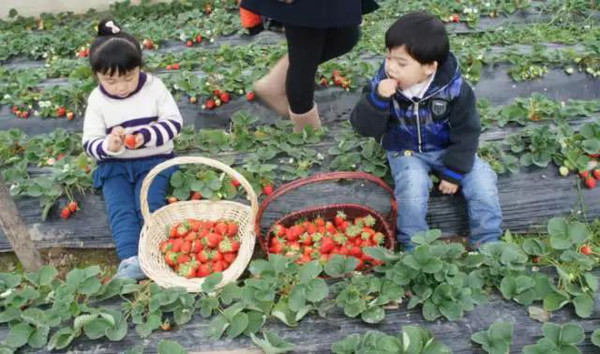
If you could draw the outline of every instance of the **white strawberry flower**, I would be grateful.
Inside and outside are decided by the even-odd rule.
[[[11,95],[7,94],[6,93],[3,97],[3,99],[8,100],[11,98]]]

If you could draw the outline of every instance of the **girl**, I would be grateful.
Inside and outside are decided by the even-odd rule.
[[[87,154],[97,160],[98,166],[93,175],[95,188],[101,188],[104,196],[110,226],[118,255],[121,260],[115,277],[145,278],[137,258],[139,236],[143,222],[140,207],[140,191],[142,182],[149,171],[158,164],[173,156],[173,140],[181,130],[182,118],[175,101],[161,80],[142,71],[142,53],[140,44],[134,37],[121,31],[120,27],[112,20],[103,20],[98,26],[98,36],[91,47],[89,58],[92,70],[100,83],[90,94],[83,124],[83,147]],[[149,209],[153,211],[164,205],[171,170],[156,177],[148,193]]]

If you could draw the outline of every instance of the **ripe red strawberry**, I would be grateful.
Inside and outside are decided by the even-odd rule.
[[[205,108],[208,109],[212,109],[216,107],[216,103],[215,100],[211,99],[207,99],[207,101],[205,103]]]
[[[239,228],[237,224],[232,222],[232,223],[227,224],[227,233],[226,231],[227,236],[233,237],[233,236],[237,235],[238,231]]]
[[[456,23],[460,22],[460,18],[458,14],[453,14],[451,18],[452,20],[452,22]]]
[[[172,70],[172,64],[171,66],[170,64],[166,66],[166,70]]]
[[[263,188],[263,193],[268,196],[272,195],[273,193],[273,186],[271,185],[265,185]]]
[[[246,93],[246,99],[249,101],[253,101],[255,98],[255,93],[253,91]]]
[[[279,224],[276,224],[271,227],[271,232],[274,236],[278,237],[282,236],[286,234],[286,228]]]
[[[175,266],[177,263],[179,256],[179,254],[173,251],[167,251],[165,255],[165,259],[168,265],[169,264],[171,266]]]
[[[142,44],[146,50],[147,49],[150,50],[154,48],[154,42],[150,39],[144,39],[142,43]]]
[[[68,204],[68,208],[71,212],[75,212],[75,211],[79,210],[79,206],[78,206],[77,202],[73,201]]]
[[[234,262],[237,256],[236,253],[232,252],[230,252],[223,255],[224,259],[224,261],[230,264]]]
[[[64,117],[66,114],[66,108],[61,106],[62,107],[59,107],[56,111],[56,116],[59,117]]]
[[[193,192],[191,198],[193,200],[201,200],[202,198],[202,197],[201,193],[197,192]]]
[[[269,250],[271,252],[269,253],[280,254],[283,252],[283,245],[280,243],[275,243],[277,244],[272,244]]]
[[[314,221],[317,226],[325,226],[325,220],[321,217],[319,217],[314,220]]]
[[[172,250],[179,253],[181,251],[181,247],[182,247],[184,241],[180,238],[173,240],[173,246]]]
[[[237,252],[239,250],[240,246],[240,242],[236,240],[232,240],[231,243],[231,247],[234,252]]]
[[[579,173],[579,176],[583,179],[585,179],[589,177],[589,171],[585,170],[587,171],[583,171]]]
[[[199,240],[194,240],[192,243],[192,252],[194,253],[198,253],[202,251],[203,249],[203,245],[201,241]]]
[[[211,274],[211,270],[209,265],[205,264],[203,264],[198,267],[196,275],[198,277],[205,277]]]
[[[335,224],[338,228],[346,219],[346,216],[342,211],[338,211],[334,219]]]
[[[585,179],[585,185],[590,189],[594,189],[596,187],[597,183],[596,179],[590,176]]]
[[[190,40],[189,39],[186,43],[187,46],[189,47],[193,46],[193,42]]]
[[[160,245],[160,249],[161,253],[165,254],[168,250],[169,251],[173,249],[173,242],[169,241],[163,241]]]
[[[179,264],[183,264],[188,262],[192,259],[191,258],[188,254],[180,254],[178,258],[177,259],[177,263]]]
[[[600,180],[600,169],[598,169],[600,168],[594,169],[593,174],[593,175],[596,180]]]
[[[190,253],[192,249],[192,245],[190,241],[184,241],[182,245],[181,246],[180,251],[186,254]]]
[[[29,116],[30,115],[28,111],[25,111],[21,113],[21,118],[23,118],[27,119]]]
[[[233,251],[230,241],[227,239],[225,239],[219,243],[218,248],[219,252],[224,253],[228,253]]]
[[[69,218],[71,214],[70,208],[66,207],[61,211],[60,217],[65,220]]]
[[[180,67],[181,66],[177,63],[173,63],[175,64],[172,64],[172,69],[174,70],[178,70]]]
[[[208,262],[210,259],[209,253],[205,250],[206,251],[202,251],[196,254],[196,258],[199,262],[204,263]]]
[[[220,261],[216,261],[212,263],[212,266],[213,272],[222,272],[224,269],[223,263]]]
[[[220,100],[224,103],[228,103],[230,100],[230,94],[226,92],[224,92],[219,95]]]
[[[221,240],[221,238],[219,234],[213,233],[209,233],[206,237],[207,243],[209,247],[214,249],[215,248],[218,246]]]
[[[591,247],[589,245],[585,245],[580,248],[580,253],[584,255],[590,255],[592,252]]]
[[[226,223],[224,222],[218,222],[215,226],[215,232],[216,232],[221,235],[226,235],[227,233],[228,227]]]
[[[325,78],[322,78],[320,83],[321,83],[322,86],[327,86],[328,82],[329,81]]]
[[[180,265],[177,273],[181,276],[187,278],[191,278],[196,276],[197,268],[195,261],[191,261],[188,263],[182,264]]]
[[[199,33],[196,37],[195,41],[198,43],[202,42],[202,38],[203,39],[201,35]]]
[[[321,254],[324,254],[329,253],[335,248],[335,244],[333,240],[329,237],[326,237],[321,240],[321,244],[319,250]]]
[[[189,231],[190,230],[189,225],[187,222],[184,222],[177,226],[177,231],[178,237],[185,237]]]
[[[232,185],[236,188],[240,186],[240,182],[236,179],[233,179],[231,182]]]
[[[135,149],[136,147],[136,139],[135,135],[131,134],[127,134],[125,137],[125,141],[124,142],[127,148],[131,149]]]
[[[224,259],[223,254],[219,251],[217,250],[212,253],[211,258],[212,261],[222,261]]]
[[[302,264],[307,263],[311,261],[311,257],[308,255],[307,254],[303,254],[297,261],[298,264]]]

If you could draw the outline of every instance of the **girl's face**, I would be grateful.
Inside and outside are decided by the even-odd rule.
[[[97,73],[98,80],[107,92],[111,95],[121,97],[126,97],[130,94],[137,88],[139,80],[140,68],[141,67],[137,67],[129,71],[122,74],[118,72],[114,72],[112,76],[107,74]]]
[[[426,81],[430,75],[434,73],[437,68],[437,61],[430,64],[422,64],[415,60],[406,50],[404,45],[387,51],[385,65],[386,72],[389,77],[396,80],[400,89],[405,90],[416,84]]]

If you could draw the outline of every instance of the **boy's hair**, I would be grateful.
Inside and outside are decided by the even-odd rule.
[[[112,19],[104,19],[98,25],[98,36],[91,46],[90,51],[89,60],[93,74],[100,73],[111,76],[117,73],[123,75],[139,66],[142,66],[142,51],[139,42],[131,35],[122,31],[120,27]]]
[[[396,20],[387,31],[385,35],[385,40],[386,48],[390,50],[404,45],[411,57],[422,64],[430,64],[437,60],[438,65],[442,65],[449,55],[449,39],[444,24],[436,17],[424,12],[414,12],[403,16]]]

